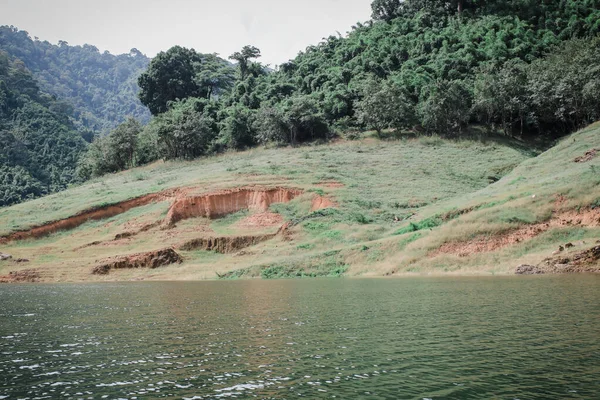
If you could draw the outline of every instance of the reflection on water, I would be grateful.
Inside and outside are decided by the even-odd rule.
[[[353,279],[163,283],[140,283],[0,286],[0,398],[153,398],[168,397],[204,399],[223,398],[363,398],[368,399],[479,398],[596,398],[600,397],[600,276],[562,276],[558,277]]]

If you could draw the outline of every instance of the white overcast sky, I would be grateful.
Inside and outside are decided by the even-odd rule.
[[[0,25],[13,25],[51,43],[64,40],[73,45],[90,44],[114,54],[128,53],[131,48],[136,48],[150,57],[175,45],[193,48],[202,53],[219,53],[224,59],[248,43],[261,49],[262,55],[261,62],[276,66],[296,56],[299,51],[338,31],[343,35],[357,22],[364,22],[370,18],[370,0],[142,0],[0,0]]]

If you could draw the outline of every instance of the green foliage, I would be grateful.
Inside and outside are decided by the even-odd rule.
[[[9,205],[63,189],[74,180],[75,167],[78,158],[85,148],[85,143],[77,133],[57,101],[40,91],[33,77],[21,60],[10,60],[7,54],[0,51],[0,149],[0,206]]]
[[[167,111],[171,102],[182,100],[193,97],[210,99],[213,95],[217,95],[223,90],[230,88],[233,81],[233,69],[224,61],[213,55],[205,55],[197,53],[192,49],[188,49],[178,46],[174,46],[166,52],[161,52],[151,61],[147,70],[140,75],[138,82],[140,88],[139,97],[142,103],[147,106],[152,114],[156,115]]]
[[[449,136],[456,136],[460,134],[470,119],[469,110],[471,106],[470,95],[469,91],[461,81],[438,81],[424,88],[425,93],[424,96],[425,100],[419,103],[418,110],[424,128],[427,132],[442,134]]]
[[[396,85],[388,81],[382,83],[374,79],[370,79],[365,82],[363,91],[362,98],[355,103],[356,120],[368,129],[375,129],[379,136],[385,128],[393,128],[397,129],[410,128],[416,123],[416,117],[414,110],[415,106],[407,95]]]
[[[120,171],[140,164],[135,155],[141,153],[138,149],[138,138],[142,130],[140,123],[134,119],[130,117],[127,121],[121,124],[113,130],[106,136],[96,136],[86,152],[80,159],[78,165],[78,174],[81,179],[88,179],[91,177],[100,176],[107,173]]]
[[[401,235],[406,233],[415,232],[426,229],[432,229],[442,224],[443,220],[440,215],[436,215],[417,222],[410,222],[408,226],[401,228],[394,233],[396,235]]]
[[[206,154],[217,135],[217,125],[209,110],[209,106],[204,102],[198,99],[189,99],[177,102],[166,112],[156,117],[152,122],[157,130],[159,150],[161,155],[164,159],[192,159]]]
[[[263,279],[276,279],[289,278],[308,277],[312,278],[317,277],[341,277],[348,269],[348,265],[337,261],[333,257],[329,257],[321,263],[312,263],[307,266],[294,264],[286,265],[275,265],[266,267],[261,270],[260,274]]]
[[[241,149],[270,142],[283,145],[330,139],[332,131],[373,129],[379,133],[389,128],[446,136],[461,136],[469,123],[482,122],[492,129],[498,126],[507,134],[562,135],[600,117],[600,39],[592,39],[600,33],[600,0],[540,2],[528,0],[375,0],[372,4],[373,20],[355,25],[347,36],[330,36],[273,71],[255,61],[262,55],[256,47],[246,46],[229,57],[237,62],[235,66],[213,54],[203,54],[177,45],[150,61],[136,50],[118,57],[100,53],[92,46],[72,47],[62,41],[58,46],[29,39],[28,33],[5,27],[0,28],[0,46],[21,57],[35,73],[41,86],[65,101],[46,99],[43,107],[55,115],[71,115],[78,127],[96,130],[114,127],[129,114],[144,122],[147,116],[139,112],[139,104],[130,98],[138,89],[134,77],[147,66],[139,78],[139,98],[155,117],[144,129],[121,126],[104,139],[97,138],[79,165],[80,176],[88,177],[162,159],[189,159],[228,149]],[[24,121],[37,118],[31,106],[14,105],[20,100],[8,83],[0,80],[0,116],[24,125],[19,133],[10,126],[11,135],[19,139],[28,129]],[[65,166],[50,168],[53,184],[41,191],[53,191],[73,181],[73,161],[66,156]],[[24,146],[48,154],[31,141],[12,143],[6,153],[21,159]],[[6,181],[24,183],[27,194],[40,192],[20,170]],[[20,80],[19,95],[32,97],[38,90],[34,80]],[[372,219],[368,214],[348,215],[353,222],[368,223]],[[22,68],[13,68],[15,77]],[[41,179],[30,172],[31,179]]]
[[[241,81],[245,80],[251,67],[250,59],[255,59],[261,57],[261,54],[259,49],[253,46],[248,45],[243,47],[241,51],[233,53],[229,58],[238,62],[240,74]]]
[[[138,86],[136,82],[137,76],[147,67],[150,60],[136,49],[132,49],[129,53],[116,56],[106,52],[101,53],[93,45],[71,46],[62,41],[57,45],[31,38],[28,33],[11,26],[0,26],[0,49],[8,53],[11,57],[20,59],[30,71],[42,90],[58,98],[50,108],[54,112],[72,117],[74,125],[90,142],[94,132],[107,132],[130,116],[146,124],[150,116],[147,109],[137,99]]]
[[[238,104],[225,109],[221,114],[222,119],[220,126],[219,142],[226,146],[237,149],[243,149],[256,144],[255,130],[253,126],[255,119],[255,111],[242,106]]]

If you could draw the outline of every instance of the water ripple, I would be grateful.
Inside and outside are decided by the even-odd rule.
[[[241,398],[276,398],[461,399],[596,398],[600,392],[600,300],[600,277],[571,276],[567,277],[402,279],[398,280],[321,280],[63,285],[37,285],[3,286],[0,295],[3,313],[0,325],[0,398],[154,398],[173,397],[189,399]]]

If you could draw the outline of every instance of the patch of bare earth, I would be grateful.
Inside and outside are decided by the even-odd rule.
[[[181,244],[178,248],[185,251],[198,250],[213,251],[224,254],[235,252],[239,250],[271,239],[275,237],[278,233],[250,236],[234,236],[212,237],[205,237],[193,239]]]
[[[537,265],[521,265],[516,268],[515,274],[521,274],[525,275],[555,273],[600,273],[600,244],[589,249],[569,254],[561,254],[547,258]]]
[[[92,269],[92,274],[101,275],[106,275],[112,270],[117,269],[148,268],[152,269],[175,263],[180,263],[183,261],[180,255],[170,248],[118,257],[105,260]]]
[[[298,189],[285,188],[279,187],[273,188],[251,187],[244,187],[233,189],[220,191],[198,196],[187,196],[179,198],[174,202],[169,211],[165,220],[165,225],[170,226],[184,219],[199,217],[203,217],[213,219],[221,217],[238,211],[247,209],[256,212],[267,212],[270,205],[276,203],[286,203],[303,193]]]
[[[0,243],[29,238],[36,238],[62,230],[72,229],[88,221],[112,217],[137,207],[160,201],[171,201],[166,219],[144,224],[136,219],[125,224],[125,231],[118,233],[112,240],[92,242],[78,247],[74,251],[94,246],[117,247],[131,244],[137,234],[159,228],[156,234],[165,239],[176,239],[181,236],[189,238],[192,233],[200,235],[172,247],[142,253],[112,257],[96,262],[96,266],[92,269],[92,274],[105,275],[116,269],[145,268],[153,268],[182,262],[181,256],[173,249],[191,250],[200,249],[226,253],[234,252],[280,235],[285,239],[289,237],[288,227],[282,216],[268,211],[271,204],[278,203],[287,203],[303,193],[300,189],[277,187],[247,186],[200,195],[191,195],[193,188],[180,188],[147,195],[122,202],[85,211],[71,217],[56,221],[24,231],[13,233],[0,238]],[[250,236],[246,235],[236,235],[217,237],[207,224],[194,221],[188,221],[173,229],[179,221],[197,217],[211,219],[219,218],[241,210],[249,210],[253,214],[238,222],[236,226],[247,229],[280,227],[275,233]],[[337,206],[330,198],[316,195],[312,200],[311,211]],[[3,281],[14,282],[20,279],[34,279],[33,274],[29,278],[16,275],[3,277]],[[44,254],[52,254],[54,248],[40,249]]]
[[[283,218],[280,214],[269,212],[262,212],[264,213],[259,213],[248,216],[236,223],[236,226],[244,228],[261,228],[268,227],[281,226],[284,222]]]
[[[36,282],[40,281],[41,275],[40,270],[36,269],[24,269],[26,270],[14,271],[9,272],[9,275],[4,275],[0,276],[0,283],[17,283],[32,282]]]
[[[327,197],[321,196],[317,196],[312,200],[311,207],[311,212],[327,208],[335,208],[337,207],[337,203],[336,203],[331,199]]]
[[[99,220],[109,218],[123,213],[131,209],[159,201],[169,200],[181,195],[185,189],[174,189],[146,195],[129,200],[110,205],[95,208],[81,212],[73,216],[63,219],[51,222],[26,230],[15,232],[0,237],[0,243],[5,243],[11,241],[42,237],[58,231],[74,229],[90,220]]]
[[[485,236],[481,236],[465,242],[451,242],[445,243],[436,250],[429,254],[431,258],[441,254],[452,254],[464,257],[474,254],[479,253],[495,251],[514,244],[529,240],[547,231],[552,228],[570,226],[596,227],[600,226],[600,208],[592,209],[587,209],[579,211],[574,210],[560,213],[552,217],[551,221],[526,226],[518,229],[497,235]]]
[[[330,181],[322,181],[317,183],[316,186],[328,188],[335,188],[333,189],[341,188],[345,186],[344,184],[338,181],[332,180],[328,180]]]
[[[584,153],[585,154],[574,159],[574,162],[579,163],[581,163],[589,161],[595,157],[596,157],[598,153],[600,150],[596,149],[592,149],[588,151]]]

